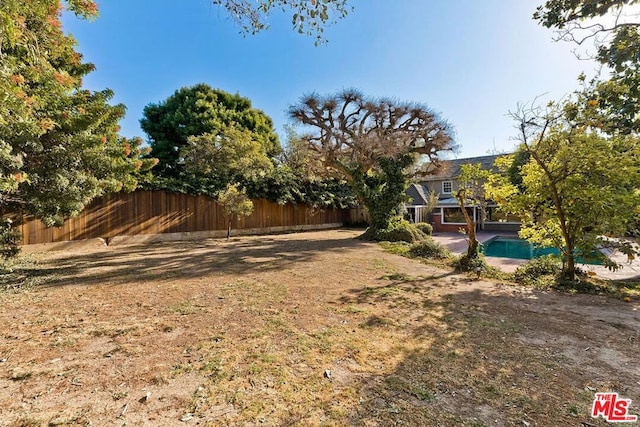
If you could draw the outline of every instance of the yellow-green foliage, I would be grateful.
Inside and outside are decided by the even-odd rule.
[[[571,121],[567,118],[562,119],[546,117],[547,128],[533,140],[525,142],[520,149],[530,157],[520,168],[521,183],[513,183],[508,176],[508,171],[514,157],[503,161],[499,165],[504,174],[501,178],[494,178],[489,185],[489,194],[506,212],[518,215],[522,222],[520,236],[541,246],[552,246],[558,248],[563,257],[564,273],[570,281],[575,277],[575,258],[579,253],[588,254],[608,243],[601,236],[623,236],[640,203],[640,196],[636,190],[640,184],[640,144],[637,138],[630,136],[607,136],[586,127],[570,127]]]
[[[433,239],[429,237],[422,241],[415,243],[410,247],[408,252],[410,256],[425,258],[430,259],[437,259],[439,260],[452,258],[452,255],[449,250],[444,247]]]
[[[226,214],[230,217],[234,215],[239,216],[249,216],[253,211],[253,202],[248,198],[244,189],[240,190],[237,184],[233,184],[228,186],[226,190],[220,194],[218,201],[223,207]]]
[[[398,242],[404,242],[411,243],[420,241],[426,239],[428,236],[414,225],[399,217],[393,217],[389,223],[388,227],[382,229],[371,227],[360,237],[364,240]]]
[[[414,226],[427,235],[431,235],[433,231],[433,228],[431,224],[423,222],[420,222],[415,224],[416,225]]]

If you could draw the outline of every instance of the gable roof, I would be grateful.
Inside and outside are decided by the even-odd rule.
[[[424,185],[412,183],[407,189],[406,194],[412,199],[405,204],[410,205],[414,205],[421,206],[428,205],[429,197],[428,195],[429,191],[428,187],[424,186]]]
[[[421,179],[424,181],[431,181],[457,177],[460,173],[461,166],[467,164],[476,164],[480,162],[482,169],[492,170],[494,167],[494,163],[496,159],[504,154],[498,155],[489,155],[476,157],[446,160],[442,160],[442,166],[436,174],[426,176]]]

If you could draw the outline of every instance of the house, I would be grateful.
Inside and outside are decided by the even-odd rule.
[[[455,232],[467,225],[455,194],[459,186],[456,178],[460,173],[461,166],[465,164],[481,164],[483,169],[492,169],[498,155],[488,155],[486,156],[460,159],[444,160],[442,168],[434,175],[427,176],[418,184],[412,184],[406,192],[412,198],[413,204],[407,204],[407,213],[413,213],[413,218],[420,218],[420,221],[427,221],[425,214],[428,208],[429,193],[438,194],[438,200],[435,208],[430,213],[428,220],[433,226],[434,232],[442,231]],[[487,207],[486,218],[484,222],[480,221],[480,207],[469,205],[465,208],[474,219],[479,228],[489,231],[500,231],[511,232],[519,230],[520,223],[517,217],[509,216],[497,211],[495,204],[490,203]],[[424,205],[418,205],[421,201]]]
[[[406,211],[405,218],[414,223],[423,222],[430,222],[430,213],[429,202],[430,198],[429,191],[429,187],[421,184],[412,183],[405,192],[410,199],[405,204]]]

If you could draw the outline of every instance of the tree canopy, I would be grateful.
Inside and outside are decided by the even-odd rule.
[[[542,25],[556,30],[560,39],[571,41],[580,45],[592,40],[597,50],[596,58],[604,64],[610,65],[614,70],[618,71],[625,66],[639,63],[638,29],[640,25],[637,10],[632,10],[632,6],[640,4],[640,0],[549,0],[535,10],[534,17]]]
[[[228,218],[227,239],[230,239],[231,228],[233,216],[234,216],[238,219],[242,216],[249,216],[253,211],[253,203],[247,196],[245,190],[240,190],[237,184],[230,184],[219,196],[218,201],[222,206]]]
[[[522,110],[514,115],[520,125],[521,133],[519,150],[527,155],[519,158],[529,158],[520,168],[521,183],[514,183],[507,177],[515,156],[499,164],[505,175],[502,180],[493,180],[490,196],[508,212],[519,215],[522,221],[521,236],[537,244],[557,247],[562,255],[564,276],[571,281],[575,280],[577,257],[590,258],[601,246],[612,244],[603,236],[623,236],[640,203],[640,141],[635,137],[628,135],[607,136],[598,129],[578,120],[585,115],[574,113],[579,104],[568,101],[543,112],[532,110]]]
[[[549,0],[537,8],[534,16],[544,27],[555,29],[558,35],[558,39],[570,41],[581,46],[588,46],[591,42],[595,48],[594,58],[606,67],[607,74],[602,78],[596,77],[583,88],[584,101],[591,103],[590,107],[600,113],[601,128],[610,134],[617,133],[627,134],[640,132],[640,55],[640,0]]]
[[[253,139],[253,134],[249,131],[230,127],[217,134],[206,133],[202,135],[189,137],[188,144],[180,152],[184,165],[183,177],[196,188],[206,189],[207,193],[214,195],[225,189],[229,185],[233,183],[244,183],[249,180],[266,176],[275,167],[267,154],[264,146]]]
[[[82,55],[75,50],[75,40],[61,30],[62,1],[45,0],[22,1],[8,0],[0,4],[0,145],[0,206],[4,213],[21,211],[35,215],[49,225],[60,225],[66,217],[79,213],[90,200],[107,192],[133,189],[136,184],[136,172],[153,166],[153,159],[141,160],[140,139],[128,140],[119,136],[118,122],[125,113],[125,106],[108,104],[113,94],[110,90],[94,92],[82,88],[82,78],[93,70],[93,65],[82,61]],[[97,13],[96,5],[88,0],[70,0],[66,7],[81,17],[94,17]]]
[[[303,203],[319,209],[330,208],[349,208],[357,205],[357,201],[350,187],[342,178],[327,176],[316,171],[314,158],[310,154],[306,142],[300,138],[293,127],[285,126],[287,137],[282,153],[277,158],[273,168],[264,175],[254,176],[245,182],[245,187],[249,195],[254,198],[264,198],[279,203]]]
[[[251,140],[260,145],[268,157],[272,157],[280,153],[280,145],[270,117],[260,110],[253,108],[250,100],[237,94],[233,95],[219,89],[213,89],[209,85],[203,83],[190,87],[182,87],[164,101],[157,104],[149,104],[144,109],[141,126],[148,136],[148,141],[152,149],[151,155],[159,159],[159,163],[154,169],[154,174],[161,177],[177,178],[184,170],[181,150],[188,146],[190,137],[198,138],[208,134],[210,142],[225,134],[229,129],[234,128],[242,132],[246,131]],[[205,141],[200,138],[200,146]]]
[[[256,1],[250,0],[211,0],[213,4],[225,8],[230,18],[234,20],[241,28],[244,33],[254,34],[269,27],[267,17],[273,9],[279,9],[285,12],[292,12],[291,19],[292,26],[298,33],[316,37],[316,44],[322,43],[326,41],[323,36],[325,26],[345,17],[351,9],[348,5],[348,0],[260,0]]]
[[[387,99],[369,99],[353,89],[324,97],[314,94],[303,97],[298,104],[289,108],[290,118],[303,125],[308,132],[301,136],[314,160],[313,166],[326,175],[339,176],[347,180],[357,196],[368,208],[372,219],[371,230],[386,229],[393,217],[398,215],[398,208],[404,199],[409,176],[416,172],[413,168],[420,156],[427,159],[423,173],[429,173],[438,167],[438,153],[452,149],[452,128],[424,105],[408,103]]]
[[[478,257],[479,243],[476,236],[476,227],[477,223],[474,219],[468,212],[466,208],[468,204],[479,208],[481,217],[479,222],[483,225],[486,214],[486,207],[488,203],[488,199],[485,188],[485,184],[492,175],[491,171],[482,168],[482,164],[478,163],[476,164],[465,164],[461,166],[460,172],[456,179],[458,183],[458,189],[455,194],[457,200],[467,225],[468,241],[469,242],[466,256],[464,261],[467,265],[471,259]]]

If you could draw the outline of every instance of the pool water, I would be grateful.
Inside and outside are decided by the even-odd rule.
[[[483,245],[483,252],[485,256],[509,258],[514,259],[529,259],[552,254],[558,256],[560,255],[559,250],[555,248],[545,247],[538,247],[522,239],[514,238],[497,237],[490,240]],[[602,262],[596,258],[602,258],[602,254],[597,253],[590,256],[588,260],[577,259],[578,263],[597,264],[602,264]]]

